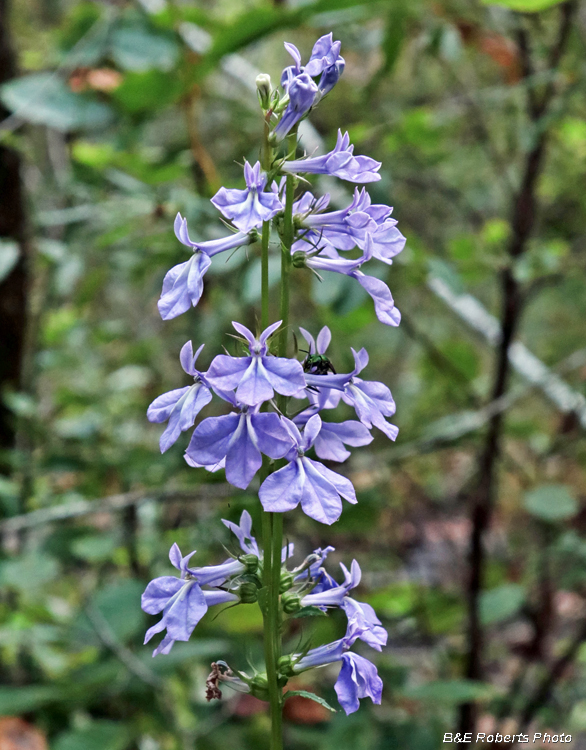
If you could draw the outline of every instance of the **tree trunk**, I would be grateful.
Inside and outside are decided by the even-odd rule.
[[[24,196],[21,178],[21,164],[19,154],[0,143],[0,254],[2,242],[15,242],[19,249],[19,256],[15,265],[7,276],[0,280],[0,473],[7,473],[9,467],[6,459],[7,451],[14,447],[16,432],[14,416],[1,400],[6,390],[15,390],[21,388],[27,326],[27,294],[29,270],[28,265],[29,256],[26,228]],[[0,0],[0,85],[16,76],[16,60],[11,41],[9,24],[10,0]],[[10,114],[0,105],[0,122]]]

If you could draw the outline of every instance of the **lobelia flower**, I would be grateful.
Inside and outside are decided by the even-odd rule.
[[[277,141],[281,141],[289,132],[309,111],[313,105],[318,94],[318,86],[306,72],[301,72],[289,80],[287,84],[287,93],[289,97],[289,102],[278,123],[273,131]]]
[[[360,270],[362,265],[373,257],[374,248],[371,235],[367,234],[365,248],[361,257],[354,260],[324,257],[320,254],[311,254],[307,252],[297,251],[293,253],[293,265],[297,267],[308,267],[315,271],[325,270],[342,274],[356,279],[373,300],[377,319],[386,325],[395,327],[399,325],[401,318],[399,310],[395,307],[392,295],[387,285],[381,280],[375,277],[366,275]]]
[[[352,652],[348,652],[342,655],[342,667],[334,687],[340,704],[348,716],[359,709],[361,698],[370,697],[373,703],[377,705],[381,704],[383,683],[374,664],[367,659]]]
[[[355,183],[368,183],[380,180],[381,176],[377,173],[383,164],[367,156],[353,156],[354,145],[350,145],[350,139],[348,133],[342,134],[339,129],[335,148],[326,155],[295,160],[286,161],[281,165],[281,170],[286,173],[305,173],[330,175]]]
[[[374,438],[366,426],[360,422],[353,420],[349,420],[339,423],[327,422],[322,419],[322,426],[313,446],[318,457],[322,459],[342,463],[352,454],[344,446],[359,447],[370,444]],[[341,398],[341,392],[322,388],[316,399],[315,394],[310,394],[310,398],[314,399],[314,405],[295,416],[293,420],[296,425],[301,428],[307,423],[308,419],[323,408],[335,408]],[[337,398],[332,399],[330,394],[337,394]]]
[[[378,651],[387,643],[388,635],[372,607],[365,603],[359,602],[349,596],[349,591],[358,586],[360,582],[361,572],[358,563],[354,560],[351,567],[351,572],[340,562],[344,575],[344,584],[340,585],[321,567],[315,575],[316,585],[309,594],[303,597],[300,602],[301,606],[316,606],[323,609],[333,606],[339,607],[345,611],[348,619],[348,632],[356,633],[359,638]]]
[[[253,554],[258,557],[262,556],[255,538],[252,534],[252,519],[249,512],[245,510],[241,513],[240,523],[236,524],[228,520],[222,519],[222,523],[236,536],[243,551],[248,554]]]
[[[233,326],[244,338],[248,344],[250,356],[244,357],[234,357],[227,355],[218,355],[213,361],[206,375],[208,381],[214,388],[226,391],[236,389],[236,397],[240,403],[250,406],[255,406],[272,398],[275,391],[285,396],[292,396],[305,387],[305,380],[302,366],[297,360],[272,356],[268,350],[268,339],[280,326],[281,320],[265,329],[257,339],[248,328],[234,321]]]
[[[349,630],[344,638],[329,644],[311,650],[304,656],[294,663],[292,668],[294,673],[298,673],[342,660],[342,667],[335,685],[336,695],[347,716],[359,709],[359,699],[369,696],[376,705],[381,703],[383,685],[375,666],[367,659],[348,650],[359,635]]]
[[[212,395],[204,374],[195,369],[195,363],[204,346],[200,346],[194,356],[191,340],[182,347],[180,354],[180,360],[183,370],[194,378],[194,384],[183,388],[173,390],[158,397],[148,406],[147,417],[151,423],[160,423],[168,420],[168,425],[160,439],[160,449],[162,454],[176,442],[181,432],[185,431],[192,427],[198,414],[212,399]]]
[[[275,413],[258,413],[258,407],[252,408],[245,405],[238,405],[234,398],[233,405],[239,411],[218,417],[209,417],[199,424],[193,434],[186,452],[186,458],[200,465],[209,466],[225,459],[226,478],[229,483],[245,490],[262,464],[261,452],[273,459],[283,458],[289,451],[293,441],[281,418]]]
[[[387,645],[388,634],[371,605],[357,601],[347,595],[340,605],[347,615],[350,629],[356,629],[360,630],[360,639],[376,650],[381,651],[383,646]]]
[[[321,428],[321,418],[316,414],[308,420],[302,436],[295,424],[289,420],[284,420],[295,443],[285,457],[289,463],[269,476],[262,484],[258,495],[266,512],[283,512],[294,509],[300,502],[303,511],[314,520],[330,525],[339,518],[342,508],[340,496],[353,504],[357,502],[355,492],[351,482],[346,478],[329,469],[318,462],[308,458],[305,454],[313,444]]]
[[[396,410],[396,406],[389,388],[382,383],[375,381],[365,381],[357,376],[367,365],[369,360],[367,350],[363,348],[358,352],[352,349],[355,362],[355,367],[352,373],[332,375],[316,375],[306,374],[306,381],[308,386],[326,390],[333,389],[341,391],[341,397],[344,402],[353,406],[362,424],[369,428],[376,427],[386,434],[391,440],[395,440],[398,434],[398,428],[386,421],[385,417],[392,416]]]
[[[293,206],[299,226],[306,229],[301,238],[315,249],[325,251],[327,256],[333,258],[339,257],[335,250],[351,250],[357,246],[363,251],[366,247],[366,242],[369,235],[372,243],[372,257],[390,265],[394,256],[403,250],[406,240],[396,226],[398,222],[394,219],[389,218],[393,208],[380,204],[371,205],[370,197],[364,188],[360,192],[356,188],[352,203],[344,209],[323,213],[330,200],[311,203],[307,209],[308,200],[299,201]],[[295,245],[294,250],[304,249],[299,240]]]
[[[164,576],[155,579],[148,584],[141,598],[141,608],[148,614],[156,614],[163,613],[162,619],[148,630],[145,636],[145,645],[157,633],[167,630],[165,637],[154,651],[153,656],[169,653],[175,641],[187,641],[198,623],[206,613],[209,607],[218,604],[238,601],[238,596],[226,591],[203,591],[199,582],[188,567],[188,563],[194,552],[184,557],[175,543],[171,548],[169,558],[171,562],[181,573],[180,578],[172,576]]]
[[[255,242],[257,238],[256,232],[252,233],[239,232],[228,237],[205,242],[195,243],[189,237],[186,220],[178,213],[175,220],[174,227],[175,234],[181,243],[190,248],[193,252],[191,259],[170,269],[164,278],[161,297],[158,303],[158,308],[163,320],[168,320],[176,317],[197,305],[203,292],[203,277],[211,264],[211,257],[222,252]]]
[[[247,189],[229,189],[222,187],[210,201],[219,209],[226,218],[230,219],[235,226],[243,232],[247,232],[262,225],[263,221],[268,221],[284,209],[277,195],[273,192],[263,192],[267,181],[267,175],[261,172],[260,161],[252,167],[245,161],[244,172]]]
[[[286,67],[282,72],[280,82],[283,89],[287,92],[290,84],[296,76],[300,75],[303,71],[301,64],[301,55],[297,47],[291,43],[285,42],[284,46],[287,51],[293,57],[294,65]]]
[[[344,58],[340,56],[341,42],[337,41],[333,43],[333,35],[330,31],[330,33],[319,38],[314,45],[310,59],[304,70],[308,74],[313,77],[321,76],[318,85],[321,96],[325,96],[335,85],[343,72],[345,65]]]
[[[338,585],[334,580],[329,577],[328,585],[324,585],[322,579],[320,589],[316,594],[315,589],[310,593],[304,596],[301,600],[301,607],[312,606],[321,607],[341,606],[343,600],[347,595],[349,591],[359,585],[361,578],[361,572],[360,567],[356,560],[353,560],[350,572],[341,562],[340,565],[344,574],[344,584]]]
[[[260,558],[263,556],[259,548],[255,538],[252,534],[252,519],[249,512],[245,510],[241,513],[240,524],[236,524],[222,518],[222,523],[233,532],[238,539],[241,549],[247,554],[253,554]],[[290,543],[282,548],[282,562],[293,556],[294,550],[294,544]]]

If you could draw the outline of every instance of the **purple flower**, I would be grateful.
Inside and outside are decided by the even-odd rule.
[[[326,422],[322,420],[322,427],[314,444],[315,451],[320,459],[342,463],[352,454],[344,447],[348,445],[355,448],[370,444],[374,438],[365,425],[358,421],[350,420],[339,423]]]
[[[280,82],[283,89],[287,92],[290,84],[294,78],[300,74],[303,70],[301,66],[301,55],[297,47],[291,43],[285,42],[284,45],[286,49],[293,58],[295,64],[284,69],[282,73]]]
[[[191,306],[195,307],[200,300],[203,290],[203,277],[211,263],[211,257],[218,253],[236,248],[256,241],[256,236],[240,232],[221,239],[198,243],[191,241],[188,233],[186,220],[178,213],[175,220],[174,227],[175,234],[181,243],[190,248],[193,252],[191,259],[170,269],[164,278],[161,298],[158,303],[158,308],[163,320],[169,320],[187,311]]]
[[[153,656],[162,653],[168,654],[175,641],[187,641],[197,624],[205,614],[210,605],[238,601],[238,595],[223,591],[203,591],[198,581],[193,576],[188,567],[189,560],[194,552],[184,557],[175,543],[171,548],[169,555],[170,561],[181,573],[180,578],[170,576],[158,577],[148,584],[141,598],[141,607],[148,614],[164,613],[162,619],[148,630],[145,637],[145,644],[157,633],[167,630],[165,637],[154,651]]]
[[[241,548],[245,553],[255,555],[259,558],[261,555],[255,538],[252,534],[252,519],[249,512],[245,510],[241,513],[240,524],[236,524],[228,520],[222,519],[223,524],[234,533],[238,540]]]
[[[332,546],[328,546],[324,549],[318,548],[313,552],[314,561],[310,564],[308,569],[305,569],[295,577],[295,582],[311,579],[313,583],[312,591],[316,593],[320,591],[324,588],[332,588],[338,585],[330,575],[329,575],[323,566],[326,559],[330,552],[336,549]]]
[[[295,442],[294,446],[286,455],[289,464],[270,475],[260,487],[259,497],[266,512],[283,512],[294,509],[299,503],[306,514],[317,521],[330,525],[338,519],[342,510],[341,497],[352,503],[357,503],[354,488],[348,479],[327,468],[320,463],[306,457],[305,453],[313,444],[321,428],[321,419],[317,414],[309,419],[302,436],[294,422],[285,421]]]
[[[226,527],[230,529],[237,537],[241,548],[245,553],[255,555],[261,559],[263,555],[259,549],[255,538],[252,534],[252,519],[248,511],[244,510],[241,515],[240,524],[238,525],[224,519],[222,521]],[[294,555],[294,544],[290,543],[282,548],[282,563]]]
[[[301,72],[290,79],[287,84],[287,91],[289,98],[289,102],[279,122],[273,131],[278,141],[281,141],[298,122],[304,117],[314,104],[318,93],[318,87],[309,75],[305,72]]]
[[[324,355],[328,348],[331,341],[331,330],[325,325],[320,331],[317,337],[317,340],[314,340],[313,336],[305,329],[299,326],[299,330],[309,346],[309,354],[312,355],[317,354]]]
[[[249,345],[250,357],[233,357],[226,355],[218,355],[213,361],[206,376],[209,382],[215,389],[228,390],[236,389],[236,398],[243,404],[254,406],[271,399],[275,391],[286,396],[293,396],[306,386],[302,365],[296,360],[271,356],[268,352],[268,338],[280,327],[281,321],[278,321],[262,332],[258,339],[243,325],[233,322],[233,326],[244,338]]]
[[[393,258],[402,251],[406,243],[406,239],[396,226],[398,222],[394,219],[388,218],[381,223],[371,235],[373,250],[373,256],[379,260],[390,265]]]
[[[338,177],[345,180],[356,183],[367,183],[377,181],[381,179],[378,172],[382,164],[369,157],[353,155],[354,146],[350,144],[349,133],[342,134],[339,129],[336,146],[333,151],[325,155],[297,160],[285,161],[281,168],[283,172],[321,174],[325,174]]]
[[[333,43],[333,35],[330,33],[319,38],[313,48],[310,59],[304,71],[313,77],[321,76],[318,86],[322,96],[324,96],[334,87],[343,71],[345,66],[345,61],[339,54],[341,47],[341,42],[337,41]]]
[[[183,388],[173,390],[158,397],[152,402],[147,411],[147,418],[154,423],[160,423],[168,420],[168,425],[160,439],[160,448],[162,454],[176,442],[181,432],[185,431],[192,427],[198,414],[213,398],[204,374],[195,369],[195,363],[204,345],[200,346],[194,356],[191,340],[182,347],[180,354],[180,362],[185,372],[194,378],[194,384]]]
[[[354,260],[324,257],[320,254],[311,254],[298,251],[293,253],[293,265],[298,266],[306,266],[316,271],[324,270],[339,273],[356,279],[359,283],[371,297],[374,303],[376,316],[380,322],[395,327],[399,325],[401,318],[399,310],[395,307],[393,298],[387,285],[380,279],[364,274],[360,269],[362,265],[372,258],[374,250],[371,234],[367,234],[365,248],[361,257]]]
[[[359,602],[348,596],[345,596],[340,606],[346,613],[348,620],[348,628],[350,632],[359,632],[359,638],[378,651],[382,651],[382,646],[386,645],[388,638],[388,634],[382,625],[373,608],[369,604],[365,603]]]
[[[226,479],[230,484],[245,490],[262,464],[261,452],[273,459],[283,458],[290,449],[293,442],[280,417],[275,413],[258,413],[245,406],[238,411],[224,416],[207,418],[200,423],[194,432],[186,452],[186,457],[203,466],[210,466],[225,459]]]
[[[385,418],[393,415],[397,409],[390,390],[385,384],[374,381],[365,381],[356,376],[367,366],[369,359],[368,354],[363,347],[358,353],[352,350],[355,361],[355,367],[351,379],[345,387],[341,398],[348,404],[353,406],[361,422],[369,428],[375,426],[386,434],[391,440],[395,440],[398,434],[398,427],[387,422]]]
[[[376,427],[385,433],[390,439],[395,440],[398,434],[398,428],[386,421],[385,417],[392,416],[396,410],[396,406],[389,388],[382,383],[374,381],[365,381],[356,376],[368,365],[369,357],[366,349],[362,348],[358,353],[352,348],[355,364],[355,368],[351,373],[331,375],[318,375],[306,374],[306,381],[308,386],[326,390],[333,389],[341,391],[341,398],[348,404],[353,406],[362,424],[369,428]]]
[[[341,562],[341,566],[344,574],[344,584],[324,587],[321,587],[320,591],[315,594],[315,590],[301,598],[301,607],[309,606],[324,607],[336,606],[340,607],[344,599],[350,590],[358,586],[361,578],[361,572],[360,567],[356,560],[353,560],[350,572]]]
[[[245,161],[244,174],[247,188],[243,190],[221,188],[211,200],[224,216],[232,221],[235,226],[243,232],[248,232],[254,228],[261,226],[264,221],[268,221],[284,209],[277,195],[273,192],[263,192],[267,181],[266,173],[261,173],[260,161],[252,167]]]
[[[342,667],[335,685],[335,690],[340,704],[348,716],[359,708],[359,699],[367,697],[371,698],[374,704],[381,705],[383,683],[374,664],[362,656],[348,651],[342,657]]]
[[[333,258],[338,257],[334,250],[352,250],[355,246],[365,251],[368,235],[372,244],[372,257],[392,265],[392,258],[404,249],[406,240],[397,228],[397,221],[389,218],[393,208],[380,204],[371,205],[370,197],[364,188],[360,192],[356,187],[352,203],[344,209],[326,213],[322,213],[329,203],[327,201],[311,202],[304,197],[293,206],[297,221],[306,230],[302,235],[302,240],[311,245],[315,249],[325,251],[327,256]],[[293,250],[304,249],[298,240]]]
[[[378,675],[375,665],[363,657],[348,651],[358,636],[357,633],[349,630],[344,638],[308,651],[306,655],[297,660],[293,665],[293,672],[298,673],[338,661],[342,661],[342,667],[335,685],[335,689],[340,703],[347,715],[356,711],[359,707],[359,698],[370,697],[375,704],[381,704],[383,682]]]

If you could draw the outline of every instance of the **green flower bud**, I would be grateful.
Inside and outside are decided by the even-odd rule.
[[[298,268],[302,268],[306,266],[306,254],[302,251],[297,251],[293,253],[292,259],[292,263],[293,267]]]
[[[254,603],[258,600],[257,591],[257,587],[254,583],[250,582],[243,582],[240,587],[238,593],[241,603]]]
[[[288,571],[281,571],[280,584],[280,593],[283,594],[287,591],[293,586],[294,580],[294,576]]]
[[[270,76],[267,74],[259,74],[256,79],[257,94],[261,108],[266,112],[270,108],[271,102],[272,86]]]
[[[301,597],[297,593],[291,592],[286,592],[282,597],[283,609],[286,614],[293,614],[298,611],[301,607]]]
[[[267,701],[269,700],[268,681],[266,675],[262,674],[257,674],[249,682],[251,694],[258,699]]]
[[[246,567],[246,572],[252,574],[256,572],[259,566],[259,560],[257,556],[253,554],[245,554],[239,557],[239,559]]]
[[[280,674],[287,677],[293,675],[293,658],[289,655],[284,655],[279,658],[278,665],[278,670]]]

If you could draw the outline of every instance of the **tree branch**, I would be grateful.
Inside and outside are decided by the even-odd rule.
[[[510,349],[519,325],[523,303],[521,288],[513,273],[513,262],[526,251],[529,238],[536,224],[536,185],[543,166],[548,134],[547,130],[539,128],[540,121],[547,112],[555,92],[555,72],[564,52],[576,6],[575,0],[570,0],[561,7],[561,17],[557,38],[549,57],[552,76],[538,105],[534,106],[533,97],[528,97],[528,116],[536,134],[536,142],[526,158],[520,187],[513,203],[511,221],[512,233],[508,248],[510,263],[501,273],[501,332],[491,396],[491,401],[497,401],[505,395],[510,375]],[[484,635],[480,619],[479,607],[486,561],[484,546],[484,537],[489,527],[497,493],[497,469],[502,450],[504,412],[498,411],[489,422],[486,438],[479,459],[475,484],[471,494],[472,504],[471,516],[472,528],[468,560],[469,577],[467,585],[468,617],[467,649],[465,675],[470,680],[483,680],[483,662]],[[459,727],[461,733],[475,732],[476,720],[476,703],[470,702],[461,705]],[[524,70],[528,75],[534,69],[526,43]]]

